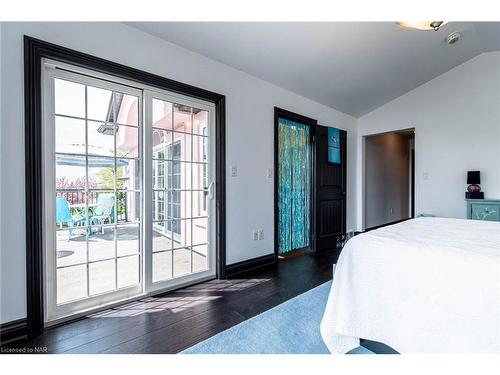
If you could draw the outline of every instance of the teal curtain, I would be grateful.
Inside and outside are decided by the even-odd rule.
[[[311,186],[311,165],[310,132],[309,126],[285,119],[279,118],[278,125],[278,205],[279,213],[278,217],[279,237],[279,253],[285,253],[295,249],[308,247],[310,239],[310,208]]]

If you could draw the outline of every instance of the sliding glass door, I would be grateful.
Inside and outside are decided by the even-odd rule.
[[[214,229],[212,214],[214,201],[210,199],[210,181],[214,181],[213,147],[213,106],[209,103],[200,102],[96,73],[57,63],[45,62],[43,78],[44,147],[45,263],[45,319],[47,323],[123,300],[215,276]]]
[[[213,164],[212,130],[213,110],[209,105],[164,93],[148,92],[145,96],[148,138],[145,143],[148,150],[147,177],[151,177],[151,195],[151,204],[147,203],[147,211],[151,206],[151,229],[152,237],[147,239],[151,252],[150,263],[152,279],[150,289],[160,289],[174,279],[184,277],[188,280],[193,277],[189,275],[209,274],[214,272],[214,257],[210,249],[214,242],[213,231],[213,184],[208,183],[215,180]]]

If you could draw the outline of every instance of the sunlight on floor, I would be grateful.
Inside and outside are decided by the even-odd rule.
[[[240,291],[270,281],[270,279],[234,279],[230,280],[214,280],[196,285],[176,291],[169,295],[161,297],[148,297],[138,301],[90,315],[89,318],[117,318],[137,316],[143,314],[148,314],[167,311],[175,313],[222,298],[224,295],[204,295],[198,296],[194,295],[188,296],[182,295],[188,293],[225,292]]]

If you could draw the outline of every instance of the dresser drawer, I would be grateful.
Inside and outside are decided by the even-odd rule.
[[[474,220],[499,221],[500,221],[500,204],[475,203],[470,204],[470,218]]]

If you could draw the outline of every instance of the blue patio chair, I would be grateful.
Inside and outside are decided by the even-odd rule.
[[[114,220],[114,213],[115,199],[115,195],[111,193],[100,193],[97,198],[97,205],[94,209],[91,219],[91,224],[96,226],[100,228],[101,233],[104,233],[103,225],[107,220],[110,225]]]
[[[62,230],[62,224],[67,224],[68,228],[68,241],[70,240],[73,233],[75,227],[84,227],[85,223],[85,217],[81,215],[72,215],[70,210],[69,203],[64,197],[58,196],[56,198],[56,224],[60,224],[59,225]]]

